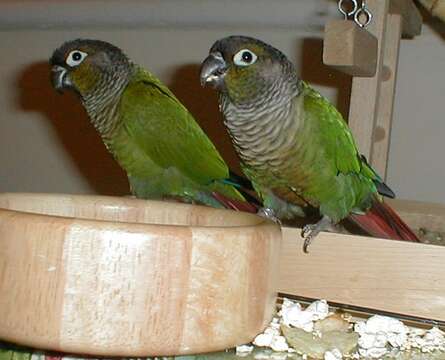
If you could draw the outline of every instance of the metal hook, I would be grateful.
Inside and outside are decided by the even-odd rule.
[[[339,0],[338,3],[338,9],[344,16],[346,20],[351,16],[356,13],[358,9],[358,5],[357,0]],[[343,9],[343,4],[345,1],[349,1],[352,2],[353,6],[352,10],[348,12],[347,11]]]
[[[354,17],[354,21],[359,27],[364,28],[370,24],[372,19],[372,14],[368,9],[366,5],[366,1],[362,0],[362,6],[355,12]],[[364,14],[366,18],[366,20],[363,24],[360,20],[360,18],[362,14]]]

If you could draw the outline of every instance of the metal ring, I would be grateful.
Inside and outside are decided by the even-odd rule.
[[[354,21],[359,27],[364,28],[370,24],[373,16],[372,15],[372,14],[364,4],[363,5],[363,6],[355,12],[354,17]],[[360,19],[359,18],[362,13],[364,13],[367,19],[365,23],[361,23]]]
[[[346,19],[358,11],[358,5],[357,0],[339,0],[338,3],[338,10],[344,15],[345,19]],[[346,1],[348,1],[352,2],[353,6],[353,9],[349,12],[345,11],[343,8],[343,4]]]

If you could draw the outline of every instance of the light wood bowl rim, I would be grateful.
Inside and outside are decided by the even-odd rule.
[[[50,193],[12,192],[5,192],[0,194],[0,214],[14,213],[14,214],[28,218],[34,217],[42,219],[59,219],[63,221],[69,220],[91,225],[95,224],[102,226],[105,224],[111,224],[118,227],[130,227],[134,226],[148,229],[153,227],[162,228],[166,227],[173,228],[217,229],[224,230],[245,228],[250,229],[265,226],[278,225],[270,220],[251,213],[237,211],[229,209],[223,209],[213,208],[208,206],[175,202],[171,202],[160,200],[150,200],[119,196],[80,194]],[[12,209],[2,206],[1,201],[6,200],[23,199],[27,197],[32,201],[38,201],[38,199],[44,197],[55,201],[58,199],[65,201],[70,201],[75,206],[74,201],[78,200],[84,202],[91,201],[93,206],[95,201],[103,201],[107,205],[111,205],[115,203],[130,210],[138,208],[143,208],[148,206],[161,207],[181,208],[185,211],[192,211],[195,209],[205,212],[226,215],[230,212],[231,215],[236,214],[237,218],[243,218],[246,223],[242,224],[199,225],[193,224],[168,224],[152,222],[144,222],[100,219],[92,217],[90,218],[64,215],[54,215],[41,212],[26,210]]]

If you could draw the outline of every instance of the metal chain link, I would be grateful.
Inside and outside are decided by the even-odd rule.
[[[366,5],[366,0],[362,0],[360,6],[356,0],[338,0],[338,9],[343,15],[346,21],[350,18],[356,23],[359,27],[364,28],[368,26],[371,23],[373,16]],[[349,2],[353,5],[350,11],[344,8],[345,3]]]

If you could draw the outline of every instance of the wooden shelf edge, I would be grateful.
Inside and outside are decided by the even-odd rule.
[[[300,235],[300,229],[283,227],[283,240],[280,258],[280,275],[277,285],[277,290],[282,293],[310,298],[323,299],[333,302],[410,316],[445,321],[445,276],[443,270],[445,259],[445,247],[432,245],[373,238],[362,236],[328,233],[321,233],[310,246],[308,255],[302,252],[303,240]],[[395,200],[390,203],[400,212],[401,216],[419,224],[423,221],[444,225],[445,221],[445,206],[411,201]]]

